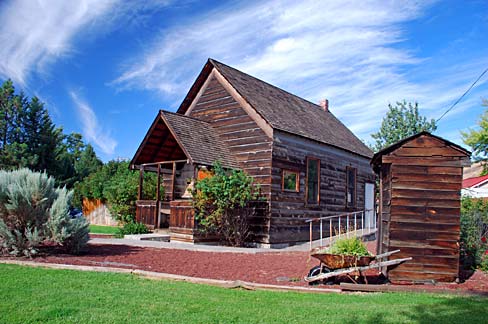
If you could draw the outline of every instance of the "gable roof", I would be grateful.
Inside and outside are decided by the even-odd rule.
[[[146,144],[152,136],[158,122],[163,124],[171,134],[188,159],[193,163],[211,166],[215,161],[219,160],[224,167],[234,168],[238,167],[238,164],[228,148],[213,128],[207,122],[191,117],[167,111],[160,110],[152,126],[146,135],[131,163],[133,165],[138,164],[138,159]],[[162,137],[159,134],[154,137]],[[161,149],[164,143],[158,148]]]
[[[441,137],[432,134],[426,131],[421,131],[421,132],[405,138],[375,153],[370,163],[373,165],[379,164],[380,160],[382,156],[390,153],[402,146],[406,143],[419,137],[425,135],[436,139],[446,144],[446,146],[450,146],[453,149],[457,150],[462,153],[469,157],[472,153],[467,150],[459,145],[449,141]]]
[[[215,60],[209,59],[179,108],[178,113],[184,114],[214,67],[272,128],[307,138],[346,150],[356,154],[370,158],[374,153],[329,111],[325,111],[322,107],[249,75]]]
[[[483,175],[485,176],[476,177],[465,179],[462,182],[462,188],[469,188],[480,185],[488,181],[488,175]]]

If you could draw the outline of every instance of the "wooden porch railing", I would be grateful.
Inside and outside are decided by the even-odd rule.
[[[158,210],[157,206],[158,202],[155,200],[136,200],[136,221],[142,223],[146,224],[150,229],[159,228],[157,213],[158,215]]]

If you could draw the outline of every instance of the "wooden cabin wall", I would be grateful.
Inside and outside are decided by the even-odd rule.
[[[174,191],[175,195],[172,199],[181,199],[181,196],[184,194],[187,187],[187,180],[195,177],[193,164],[184,164],[178,163],[176,169],[175,184]],[[166,167],[161,169],[161,188],[165,187],[164,188],[164,198],[162,195],[162,201],[167,201],[171,200],[172,171],[172,168],[167,168],[167,165],[164,166]]]
[[[380,178],[381,184],[381,209],[378,222],[378,237],[377,254],[388,252],[389,233],[390,219],[391,195],[391,164],[383,164],[381,170]]]
[[[184,164],[179,171],[179,172],[175,180],[176,180],[175,185],[175,199],[181,199],[181,197],[185,194],[188,183],[187,183],[189,179],[193,179],[195,176],[195,169],[193,165],[191,164]]]
[[[387,201],[383,198],[384,219],[389,218],[389,227],[385,230],[382,245],[385,250],[393,250],[400,249],[401,253],[395,254],[395,258],[411,257],[414,259],[404,263],[388,272],[389,279],[393,282],[417,282],[434,280],[439,281],[453,281],[458,277],[459,265],[460,207],[460,192],[462,184],[462,161],[467,158],[465,154],[448,146],[439,140],[427,136],[423,136],[406,143],[389,154],[382,157],[383,166],[391,163],[391,179],[383,178],[383,193],[391,182],[391,195],[389,216],[384,206]]]
[[[329,215],[346,211],[346,167],[353,167],[357,169],[356,206],[355,210],[364,210],[364,200],[365,182],[374,183],[375,176],[367,158],[287,133],[274,130],[274,136],[272,170],[272,185],[270,243],[290,243],[309,240],[309,225],[304,221],[309,218]],[[320,204],[316,206],[307,206],[305,201],[306,171],[306,162],[308,156],[320,159]],[[282,169],[299,171],[299,192],[282,192]]]
[[[210,123],[216,129],[238,161],[242,169],[255,178],[255,182],[260,184],[262,195],[269,200],[271,189],[271,156],[272,140],[266,134],[231,95],[226,90],[215,77],[211,76],[209,82],[193,108],[188,115]],[[262,217],[255,217],[251,225],[256,234],[255,241],[263,243],[268,243],[268,236],[267,219]]]

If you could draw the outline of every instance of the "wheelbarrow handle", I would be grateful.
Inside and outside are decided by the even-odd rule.
[[[393,254],[400,252],[399,248],[398,250],[396,250],[392,251],[377,255],[375,257],[376,260],[386,257],[387,257]]]

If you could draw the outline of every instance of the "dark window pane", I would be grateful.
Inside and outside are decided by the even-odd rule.
[[[307,162],[307,203],[318,203],[319,178],[319,160],[309,159]]]
[[[347,179],[346,180],[347,184],[346,193],[346,203],[347,207],[355,207],[356,203],[356,169],[354,168],[347,168],[346,171],[346,175]]]
[[[298,188],[298,173],[296,172],[284,170],[283,173],[283,190],[292,191],[299,191]]]

